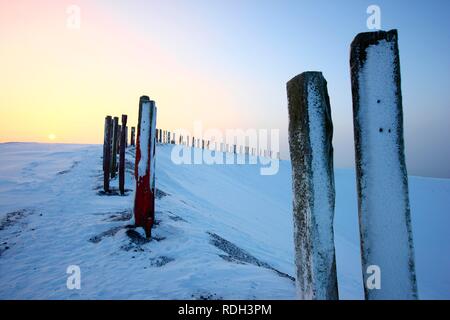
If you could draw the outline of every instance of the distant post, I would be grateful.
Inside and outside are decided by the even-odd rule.
[[[131,140],[130,142],[131,146],[135,146],[135,127],[131,127]]]
[[[118,139],[118,129],[119,131],[118,117],[114,117],[113,123],[113,127],[112,146],[112,152],[111,171],[111,178],[113,178],[116,176],[117,164],[117,153],[116,151],[118,147],[117,145]]]
[[[122,127],[120,143],[120,147],[119,168],[119,190],[121,195],[124,195],[125,191],[124,184],[125,186],[125,155],[126,141],[127,115],[122,115]]]
[[[121,125],[118,125],[117,140],[117,145],[116,143],[117,148],[116,152],[117,152],[118,155],[120,151],[120,147],[121,135],[122,129]]]
[[[107,116],[105,119],[104,136],[103,159],[104,182],[104,191],[106,192],[110,192],[109,185],[110,166],[111,162],[111,124],[112,120],[111,116]]]
[[[136,183],[136,187],[134,207],[135,224],[144,228],[147,238],[151,238],[151,229],[154,223],[155,209],[155,160],[156,138],[156,116],[157,111],[154,101],[150,100],[148,96],[141,96],[139,104],[139,114],[137,138],[135,173]]]
[[[128,148],[128,126],[125,126],[125,147]]]
[[[366,299],[418,299],[415,268],[413,240],[408,189],[408,179],[404,151],[403,122],[400,65],[397,30],[359,33],[351,43],[351,77],[353,101],[353,110],[359,219],[360,225],[362,264],[365,294]],[[380,288],[368,288],[372,267],[377,265],[381,274]]]
[[[327,90],[327,83],[321,72],[305,72],[290,80],[287,85],[289,120],[289,142],[291,158],[293,184],[293,196],[294,234],[297,292],[300,299],[325,300],[338,300],[338,292],[333,227],[335,200],[332,139],[333,131],[329,98]]]

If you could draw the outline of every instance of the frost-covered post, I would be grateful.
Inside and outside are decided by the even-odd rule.
[[[113,122],[112,144],[112,149],[111,168],[110,167],[111,174],[111,178],[113,178],[116,176],[117,164],[117,153],[116,151],[118,147],[117,145],[118,141],[118,129],[119,131],[118,117],[114,117]]]
[[[367,299],[417,299],[417,293],[413,242],[408,191],[408,180],[404,152],[403,122],[400,67],[397,30],[391,30],[357,34],[351,45],[351,56],[350,60],[353,101],[353,110],[358,198],[358,202],[362,255],[362,261],[365,295]],[[367,284],[370,280],[369,266],[378,266],[381,274],[380,288],[370,289]]]
[[[144,228],[148,239],[151,235],[151,229],[154,223],[155,201],[155,159],[156,137],[156,116],[157,111],[154,101],[150,100],[148,96],[141,96],[139,106],[139,116],[137,138],[135,174],[136,182],[136,187],[134,209],[135,224]]]
[[[120,145],[119,166],[119,190],[121,195],[125,195],[125,190],[124,186],[125,182],[125,155],[126,141],[127,115],[122,115],[122,128],[120,140]]]
[[[112,120],[111,116],[107,116],[105,119],[104,136],[103,159],[104,182],[104,190],[105,192],[109,192],[109,177],[110,173],[111,155],[111,130],[112,126],[111,125]]]
[[[131,127],[131,139],[130,144],[131,146],[135,146],[135,127]]]
[[[333,227],[335,196],[333,165],[333,150],[332,143],[333,129],[327,83],[321,72],[305,72],[290,80],[287,84],[289,119],[289,140],[292,170],[293,186],[293,201],[294,233],[297,292],[300,299],[331,300],[338,299],[338,292],[336,268]]]

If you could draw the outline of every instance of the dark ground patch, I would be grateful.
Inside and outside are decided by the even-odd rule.
[[[155,198],[158,200],[164,197],[169,196],[169,194],[157,188],[156,187],[156,191]]]
[[[17,224],[19,221],[33,213],[32,211],[24,209],[19,210],[15,211],[5,214],[7,215],[0,221],[0,231],[2,231]]]
[[[151,259],[150,260],[150,265],[153,267],[161,267],[173,261],[174,261],[174,259],[166,256],[161,256]]]
[[[89,241],[93,243],[98,243],[107,237],[111,237],[113,236],[122,229],[125,227],[123,226],[116,226],[95,236],[90,238]]]
[[[59,172],[58,171],[57,175],[63,175],[68,173],[74,169],[80,162],[81,161],[74,161],[70,168]]]
[[[98,191],[97,194],[99,196],[122,196],[120,193],[120,191],[119,189],[113,188],[110,187],[110,191],[109,192],[105,192],[103,189],[103,187],[100,188],[103,190]],[[129,196],[132,190],[128,189],[126,189],[124,190],[124,194],[123,196]]]
[[[223,300],[223,297],[217,296],[217,294],[215,293],[204,292],[202,293],[196,293],[191,295],[192,299],[197,300]]]
[[[210,236],[210,243],[212,244],[227,254],[228,255],[218,255],[223,259],[230,262],[250,264],[268,269],[276,272],[279,276],[287,278],[295,282],[295,278],[291,276],[276,269],[267,263],[260,260],[250,254],[229,241],[225,239],[214,233],[208,232]]]
[[[125,210],[125,211],[113,213],[106,219],[105,220],[113,222],[126,221],[130,220],[132,217],[132,211],[130,210]]]

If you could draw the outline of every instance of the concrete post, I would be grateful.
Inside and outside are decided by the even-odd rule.
[[[357,34],[351,45],[351,71],[357,182],[363,277],[366,299],[418,299],[415,269],[414,251],[408,190],[408,179],[404,151],[403,122],[400,65],[397,30],[391,30]],[[378,267],[381,273],[381,289],[370,289],[367,285],[372,272],[368,268]]]
[[[287,84],[289,119],[289,140],[292,170],[293,196],[294,233],[297,293],[300,299],[327,300],[338,300],[338,292],[333,229],[335,198],[332,137],[333,133],[330,105],[326,81],[320,72],[305,72],[290,80]]]

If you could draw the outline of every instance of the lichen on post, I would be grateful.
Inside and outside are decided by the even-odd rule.
[[[333,150],[332,143],[333,129],[329,99],[326,81],[320,72],[305,72],[290,80],[287,84],[289,119],[289,143],[292,169],[294,234],[297,291],[299,299],[329,300],[338,299],[338,292],[333,227],[335,196],[333,165]]]

